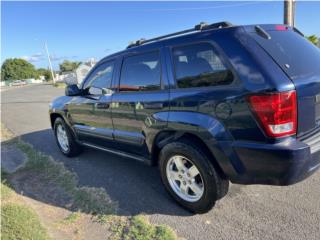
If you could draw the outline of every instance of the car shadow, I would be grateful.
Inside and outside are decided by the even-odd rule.
[[[47,129],[30,133],[20,136],[22,140],[32,145],[34,149],[52,157],[57,161],[62,161],[67,169],[77,174],[80,186],[96,187],[105,189],[112,200],[118,202],[119,209],[118,214],[128,216],[142,214],[160,214],[180,216],[190,216],[192,214],[182,208],[173,201],[164,188],[161,182],[158,167],[151,167],[145,164],[132,159],[122,157],[101,151],[87,148],[80,156],[72,158],[68,158],[63,155],[56,144],[53,133],[51,129]],[[56,201],[56,197],[41,197],[40,194],[35,195],[33,194],[31,198],[53,205],[57,205],[60,207],[65,207],[63,201]],[[28,196],[28,191],[24,193]]]

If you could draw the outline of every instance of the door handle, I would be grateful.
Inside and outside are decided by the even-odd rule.
[[[145,109],[162,109],[163,107],[163,103],[143,103],[144,110]]]
[[[108,109],[110,106],[110,104],[108,103],[95,103],[95,107],[98,109]]]

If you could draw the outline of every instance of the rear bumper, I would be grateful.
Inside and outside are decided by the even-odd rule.
[[[303,180],[320,168],[320,132],[316,138],[313,137],[312,145],[309,145],[310,141],[289,140],[281,143],[273,144],[262,144],[242,142],[234,142],[233,147],[237,159],[242,165],[242,171],[230,178],[231,181],[235,183],[246,184],[258,184],[279,185],[281,186],[293,184]]]

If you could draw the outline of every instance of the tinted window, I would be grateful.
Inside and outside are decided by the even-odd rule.
[[[113,69],[114,67],[114,63],[112,62],[106,62],[108,63],[104,63],[97,67],[90,75],[86,81],[84,85],[84,89],[91,87],[95,87],[105,89],[109,89],[111,85]]]
[[[160,64],[159,55],[156,51],[152,53],[142,54],[125,58],[123,64],[121,72],[120,86],[119,87],[120,91],[142,91],[155,90],[160,89]]]
[[[175,75],[178,87],[183,88],[198,87],[213,86],[230,84],[233,80],[233,76],[231,71],[227,69],[225,65],[222,62],[220,58],[216,53],[212,45],[208,43],[201,43],[187,46],[179,47],[173,49],[173,53],[175,69]]]
[[[320,50],[306,39],[293,31],[289,30],[287,31],[268,31],[271,37],[269,40],[259,36],[259,35],[254,32],[250,34],[254,37],[254,38],[272,57],[290,77],[294,80],[298,78],[302,78],[307,76],[318,75],[320,74]]]

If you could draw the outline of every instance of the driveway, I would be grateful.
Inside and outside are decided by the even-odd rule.
[[[176,231],[178,235],[186,239],[301,239],[316,240],[320,239],[320,172],[318,172],[304,182],[288,187],[252,186],[232,185],[228,195],[216,204],[215,208],[207,214],[199,215],[192,215],[175,204],[168,195],[162,186],[157,168],[147,166],[139,162],[98,151],[88,149],[77,158],[69,159],[63,156],[59,151],[50,128],[48,113],[48,104],[55,97],[64,94],[64,90],[47,85],[34,85],[2,92],[2,101],[1,105],[2,121],[7,127],[24,140],[30,143],[37,149],[51,156],[58,161],[63,161],[66,167],[78,174],[81,186],[104,187],[114,201],[118,201],[121,215],[134,215],[143,213],[149,217],[152,223],[169,225]]]

